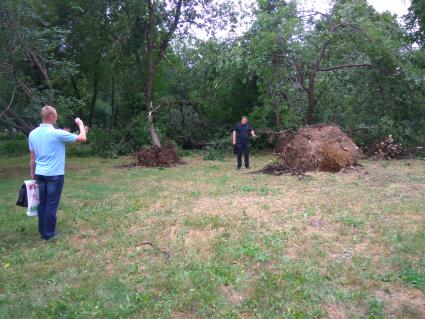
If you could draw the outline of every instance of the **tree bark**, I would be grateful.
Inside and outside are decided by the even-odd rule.
[[[317,100],[315,97],[314,92],[314,83],[309,90],[308,93],[308,108],[306,120],[309,125],[313,124],[313,117]]]
[[[165,56],[165,52],[168,46],[172,36],[176,30],[178,26],[180,19],[183,0],[178,0],[178,2],[176,5],[176,9],[173,22],[161,44],[159,52],[159,58],[158,63]]]
[[[41,56],[32,50],[28,50],[28,51],[27,55],[30,61],[35,65],[42,75],[46,82],[49,88],[50,96],[49,103],[52,104],[54,103],[54,92],[52,83],[49,77],[48,72],[42,60]]]
[[[78,100],[81,100],[81,95],[74,77],[72,76],[71,75],[71,80],[73,87],[75,91],[76,96]],[[79,118],[84,118],[83,115],[83,111],[80,105],[78,109],[78,114]]]
[[[89,127],[92,127],[93,123],[94,116],[96,103],[97,99],[98,87],[98,77],[96,73],[94,76],[93,90],[93,94],[91,100],[90,105],[89,122],[88,120]]]
[[[148,0],[148,21],[146,30],[147,46],[147,68],[146,91],[146,102],[148,114],[148,119],[150,126],[151,139],[154,146],[161,147],[161,145],[154,123],[154,113],[152,100],[153,84],[154,70],[153,53],[154,49],[153,38],[153,25],[154,11],[153,0]]]
[[[111,124],[112,128],[115,128],[117,124],[117,114],[116,95],[116,87],[115,78],[116,77],[112,76],[111,83],[112,88],[111,93]]]
[[[29,136],[29,134],[33,128],[34,127],[30,124],[11,109],[9,108],[4,111],[5,115],[11,119],[12,119],[14,128],[22,132],[25,136]]]
[[[280,128],[281,124],[281,119],[279,106],[280,102],[278,97],[275,91],[276,91],[274,87],[275,86],[276,78],[276,71],[278,62],[277,60],[277,56],[273,54],[272,59],[272,73],[271,94],[271,98],[274,110],[275,110],[275,124],[277,128]]]

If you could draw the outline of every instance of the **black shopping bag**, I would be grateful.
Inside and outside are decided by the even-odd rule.
[[[23,207],[28,207],[28,203],[27,192],[25,182],[21,187],[19,191],[18,199],[16,203],[16,205]]]

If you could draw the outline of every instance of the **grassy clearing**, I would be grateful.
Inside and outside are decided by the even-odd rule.
[[[20,184],[27,176],[27,158],[0,159],[0,318],[291,318],[425,318],[425,166],[423,161],[366,162],[363,173],[343,174],[314,173],[303,179],[290,176],[275,177],[235,170],[234,158],[227,158],[223,161],[204,161],[202,156],[185,157],[187,165],[166,169],[119,169],[115,166],[123,160],[69,159],[64,192],[58,217],[58,229],[63,238],[49,244],[38,240],[36,219],[27,218],[23,210],[14,205]],[[272,156],[255,156],[254,169],[263,167]]]

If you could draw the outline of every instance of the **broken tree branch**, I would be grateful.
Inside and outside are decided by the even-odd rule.
[[[325,67],[321,67],[317,70],[321,72],[326,72],[340,69],[347,68],[366,67],[371,68],[374,66],[368,63],[363,63],[365,64],[344,64],[333,66]]]
[[[15,93],[15,87],[13,90],[11,99],[8,105],[3,111],[0,115],[1,118],[10,108],[13,102]]]

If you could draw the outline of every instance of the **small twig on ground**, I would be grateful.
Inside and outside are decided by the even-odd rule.
[[[159,248],[158,246],[153,243],[149,241],[145,241],[140,244],[142,245],[148,245],[157,250],[163,254],[164,254],[166,259],[169,260],[171,257],[171,253],[167,251],[165,251]]]

